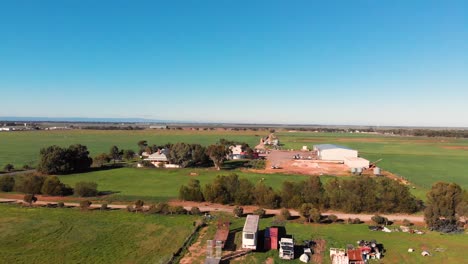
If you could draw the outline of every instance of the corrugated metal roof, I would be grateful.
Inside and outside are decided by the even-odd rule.
[[[314,145],[315,148],[319,150],[338,149],[341,149],[352,150],[351,148],[343,146],[331,144],[320,144],[318,145]]]
[[[258,231],[258,227],[259,217],[258,215],[247,215],[247,216],[243,231],[246,232],[254,233]]]

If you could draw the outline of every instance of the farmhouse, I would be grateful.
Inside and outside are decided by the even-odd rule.
[[[335,161],[339,161],[344,162],[345,157],[353,157],[357,158],[358,156],[358,151],[342,146],[330,144],[321,144],[319,145],[315,145],[313,150],[317,152],[317,154],[318,158],[322,160]]]
[[[229,156],[230,159],[241,159],[242,157],[243,152],[242,151],[242,145],[235,145],[229,147],[231,154]]]

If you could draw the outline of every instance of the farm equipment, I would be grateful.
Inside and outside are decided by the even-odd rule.
[[[279,252],[279,256],[281,259],[290,260],[294,259],[294,239],[292,238],[281,238],[280,243],[279,241],[280,248]]]

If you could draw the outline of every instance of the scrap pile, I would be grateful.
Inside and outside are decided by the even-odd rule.
[[[384,250],[382,244],[379,244],[374,240],[369,241],[361,240],[357,242],[357,247],[355,248],[351,245],[348,246],[348,249],[330,248],[330,257],[333,264],[365,264],[370,259],[380,259],[383,255]]]

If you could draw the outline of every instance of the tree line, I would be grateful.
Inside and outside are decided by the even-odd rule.
[[[256,205],[268,208],[278,208],[282,207],[299,209],[304,204],[310,204],[313,208],[322,209],[331,209],[351,213],[371,212],[388,213],[413,213],[419,211],[422,207],[422,202],[414,197],[407,187],[387,178],[378,178],[362,177],[344,180],[334,179],[323,185],[319,177],[311,176],[306,180],[298,182],[284,181],[279,191],[275,191],[262,180],[254,184],[246,178],[240,178],[235,174],[219,175],[211,182],[202,187],[197,179],[191,179],[188,184],[180,187],[179,198],[183,200],[202,202],[206,201],[223,204]]]

